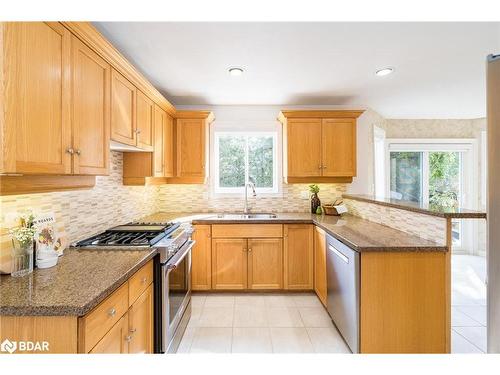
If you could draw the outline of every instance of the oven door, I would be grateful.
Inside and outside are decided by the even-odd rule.
[[[191,292],[191,250],[194,245],[195,241],[188,240],[181,248],[162,268],[163,286],[164,284],[163,294],[163,320],[162,324],[163,330],[162,351],[167,352],[173,340],[182,318],[190,302]]]

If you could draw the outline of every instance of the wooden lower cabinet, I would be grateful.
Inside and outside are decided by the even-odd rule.
[[[312,290],[314,285],[314,266],[313,261],[314,257],[313,250],[313,225],[309,224],[286,224],[284,227],[284,289],[295,290]]]
[[[281,238],[266,238],[264,239],[248,239],[248,289],[255,289],[259,290],[270,289],[283,289],[283,246]]]
[[[222,238],[212,239],[212,289],[240,290],[247,288],[247,240],[238,238],[232,239]]]
[[[192,238],[196,243],[192,250],[192,269],[191,278],[192,290],[196,291],[205,290],[210,290],[212,287],[212,265],[211,258],[212,260],[211,247],[211,225],[194,225],[194,231]]]
[[[128,342],[128,353],[153,353],[153,302],[153,284],[150,284],[144,293],[133,303],[128,312],[128,334],[126,338]]]
[[[126,313],[111,329],[98,343],[90,352],[92,354],[125,354],[129,352],[128,333],[129,330],[128,325],[128,313]]]
[[[327,304],[327,287],[326,264],[326,241],[325,232],[320,228],[315,226],[314,229],[314,289],[318,297],[325,307]]]

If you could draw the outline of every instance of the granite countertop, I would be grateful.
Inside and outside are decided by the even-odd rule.
[[[150,248],[142,250],[92,250],[71,248],[66,250],[55,267],[46,269],[35,269],[33,273],[24,277],[16,278],[6,275],[0,275],[0,315],[12,315],[83,316],[96,306],[122,284],[156,254],[156,250]]]
[[[82,316],[86,314],[115,290],[149,260],[157,254],[155,249],[147,248],[142,250],[122,249],[99,250],[69,248],[59,260],[57,266],[47,269],[37,269],[28,276],[17,278],[6,275],[0,276],[0,315],[52,315]],[[358,252],[379,251],[406,252],[411,251],[429,251],[444,252],[448,250],[444,244],[429,241],[416,236],[351,215],[345,215],[341,217],[315,215],[307,213],[278,213],[276,218],[254,219],[231,219],[219,217],[217,213],[158,213],[141,219],[145,221],[166,221],[189,222],[197,224],[258,223],[262,224],[277,223],[281,224],[292,223],[314,224]]]
[[[336,216],[316,215],[308,213],[277,213],[276,218],[254,219],[230,219],[221,217],[216,213],[158,213],[142,219],[146,221],[171,221],[190,222],[198,224],[258,223],[262,224],[283,223],[308,223],[315,224],[340,241],[359,252],[376,251],[391,251],[395,252],[420,251],[435,251],[444,252],[448,250],[445,244],[427,240],[401,231],[348,214],[341,217]]]
[[[444,218],[467,219],[486,219],[487,215],[485,212],[477,211],[459,207],[460,208],[454,208],[435,206],[427,204],[423,204],[395,199],[382,197],[377,197],[370,195],[365,195],[343,194],[343,198],[366,202],[400,209]]]

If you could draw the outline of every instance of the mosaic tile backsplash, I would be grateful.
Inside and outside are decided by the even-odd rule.
[[[347,206],[351,214],[358,216],[373,222],[392,227],[401,231],[427,239],[445,244],[446,242],[446,219],[409,211],[350,199],[345,199],[344,202]]]
[[[158,205],[161,211],[176,212],[233,212],[243,211],[244,205],[244,197],[227,197],[221,198],[210,196],[210,185],[162,185],[160,189]],[[282,196],[265,197],[261,196],[253,197],[250,192],[248,197],[249,207],[253,212],[309,212],[310,208],[310,201],[308,195],[306,199],[301,198],[301,192],[309,190],[309,184],[284,184]],[[337,198],[341,197],[346,192],[347,184],[317,184],[320,188],[319,197],[323,203],[333,202]]]
[[[110,152],[110,176],[101,176],[96,178],[96,186],[92,189],[63,192],[10,196],[0,196],[0,258],[9,257],[11,243],[8,233],[8,229],[19,212],[30,209],[36,214],[43,214],[54,213],[56,221],[63,226],[68,238],[72,242],[90,236],[113,226],[140,218],[158,211],[157,199],[159,187],[141,187],[123,186],[122,181],[123,160],[121,152]]]

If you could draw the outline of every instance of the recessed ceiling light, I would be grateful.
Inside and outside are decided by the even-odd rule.
[[[375,74],[378,76],[385,76],[391,74],[394,70],[393,68],[387,67],[389,68],[384,68],[377,71],[376,72]]]
[[[238,67],[232,67],[234,68],[230,68],[229,71],[230,75],[235,76],[239,76],[243,74],[243,69]]]

